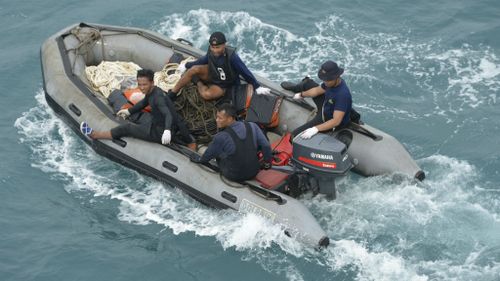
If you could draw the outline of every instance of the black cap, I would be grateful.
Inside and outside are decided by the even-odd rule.
[[[334,80],[335,79],[342,75],[344,71],[344,69],[339,67],[336,62],[329,60],[322,64],[321,68],[318,72],[318,76],[321,80],[326,81]]]
[[[215,32],[213,33],[212,33],[209,39],[209,44],[212,45],[219,45],[225,43],[226,43],[226,39],[224,34],[221,32]]]

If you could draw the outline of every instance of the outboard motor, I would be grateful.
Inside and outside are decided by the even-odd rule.
[[[295,137],[293,141],[293,155],[291,160],[295,169],[295,175],[300,178],[305,176],[307,180],[297,180],[295,188],[306,191],[310,189],[314,193],[326,194],[329,199],[335,199],[336,195],[335,178],[346,174],[352,167],[352,162],[348,154],[346,145],[330,135],[320,133],[309,139],[304,139],[299,136]]]

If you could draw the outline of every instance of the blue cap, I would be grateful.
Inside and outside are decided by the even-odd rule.
[[[344,71],[344,69],[339,67],[336,62],[329,60],[322,64],[322,65],[319,71],[318,72],[318,76],[321,80],[326,81],[334,80],[341,76],[342,75]]]

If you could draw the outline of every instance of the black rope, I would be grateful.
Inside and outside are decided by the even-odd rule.
[[[176,97],[175,104],[177,110],[181,115],[187,124],[191,134],[194,136],[198,144],[206,144],[210,143],[213,137],[217,132],[217,126],[215,121],[216,111],[215,102],[203,100],[199,94],[196,86],[192,85],[183,88],[181,93]]]

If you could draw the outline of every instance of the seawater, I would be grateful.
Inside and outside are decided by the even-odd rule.
[[[50,1],[3,2],[0,8],[2,111],[0,120],[2,133],[0,171],[0,280],[384,280],[500,280],[500,180],[498,94],[500,87],[500,19],[500,4],[494,1],[419,3],[400,1],[357,2],[325,1],[294,2],[282,1],[249,3],[232,1],[179,3],[172,1],[159,2],[111,1]],[[181,37],[193,42],[196,47],[206,50],[209,33],[222,30],[252,71],[273,81],[298,80],[307,75],[315,78],[318,66],[326,59],[336,60],[346,69],[344,77],[353,94],[354,105],[366,122],[391,134],[402,142],[428,175],[422,184],[397,175],[364,178],[351,174],[338,181],[338,200],[328,201],[322,197],[302,199],[327,232],[333,243],[324,251],[316,251],[284,236],[281,228],[255,215],[210,209],[193,200],[176,188],[144,176],[95,154],[53,112],[44,101],[38,49],[47,37],[68,25],[80,21],[141,27],[153,30],[173,38]]]

